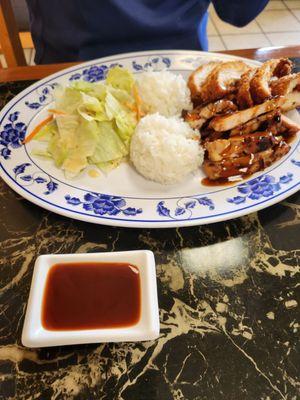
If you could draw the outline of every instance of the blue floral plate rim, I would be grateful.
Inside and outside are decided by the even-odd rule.
[[[19,94],[4,107],[0,114],[0,156],[1,164],[0,175],[11,188],[28,200],[46,209],[68,217],[90,222],[116,226],[137,227],[150,227],[155,228],[188,226],[223,221],[250,213],[272,205],[295,193],[299,189],[300,179],[300,166],[299,137],[288,155],[263,173],[257,174],[250,179],[230,187],[220,188],[214,191],[207,191],[194,195],[146,197],[104,193],[67,184],[37,165],[26,150],[21,144],[25,136],[29,118],[35,118],[51,101],[51,91],[57,83],[55,80],[71,80],[82,79],[93,82],[104,79],[108,69],[114,65],[124,63],[136,73],[150,68],[155,69],[167,68],[174,72],[191,71],[201,62],[207,62],[213,59],[236,59],[237,57],[221,54],[179,50],[149,51],[116,55],[84,63],[56,73],[32,85]],[[220,191],[229,193],[221,199]],[[252,60],[245,60],[254,65],[260,64]]]

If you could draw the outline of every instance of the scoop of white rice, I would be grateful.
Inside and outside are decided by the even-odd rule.
[[[137,76],[137,79],[139,91],[144,107],[145,106],[147,113],[160,113],[161,115],[168,116],[180,115],[183,109],[191,109],[192,107],[190,96],[190,92],[184,79],[181,75],[176,75],[167,71],[147,71]]]
[[[171,117],[167,118],[158,114],[148,115],[141,119],[137,126],[131,141],[130,156],[133,163],[139,173],[148,179],[164,184],[169,184],[176,183],[183,180],[187,175],[199,168],[203,161],[204,152],[199,143],[199,133],[195,131],[185,122],[177,117]]]

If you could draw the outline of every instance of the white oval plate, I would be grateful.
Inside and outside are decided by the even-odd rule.
[[[272,205],[295,193],[299,189],[300,177],[300,167],[299,136],[292,144],[292,148],[288,154],[263,172],[257,173],[249,179],[231,186],[209,187],[200,184],[204,174],[201,170],[180,184],[166,186],[148,181],[139,175],[130,164],[124,163],[106,175],[102,174],[96,178],[90,177],[87,171],[72,180],[67,180],[62,171],[56,168],[51,160],[45,160],[32,155],[32,149],[37,146],[37,141],[31,141],[26,145],[22,145],[23,138],[42,120],[47,116],[47,109],[51,107],[53,87],[58,84],[66,85],[74,80],[81,79],[93,82],[104,79],[108,69],[117,64],[122,65],[137,74],[149,68],[156,70],[166,68],[175,73],[179,73],[186,77],[199,65],[214,60],[228,60],[238,58],[233,56],[193,51],[172,51],[151,51],[118,55],[88,62],[56,73],[32,85],[18,95],[4,107],[0,114],[0,144],[1,176],[10,187],[26,199],[46,209],[65,216],[94,223],[118,226],[135,227],[151,227],[155,228],[187,226],[205,224],[236,218]],[[289,116],[299,122],[298,112],[294,111]],[[259,65],[253,60],[244,60],[251,65]]]

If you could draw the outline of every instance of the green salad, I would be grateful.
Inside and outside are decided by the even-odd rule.
[[[139,106],[134,77],[128,70],[119,67],[115,67],[109,71],[105,82],[92,83],[83,81],[78,81],[65,88],[59,87],[55,90],[54,95],[55,102],[54,109],[48,111],[54,116],[48,118],[45,124],[33,135],[32,139],[47,142],[45,151],[35,150],[34,155],[49,157],[54,160],[56,166],[64,170],[69,177],[74,177],[90,164],[96,165],[105,172],[117,166],[129,153],[130,141],[136,126],[139,115]]]

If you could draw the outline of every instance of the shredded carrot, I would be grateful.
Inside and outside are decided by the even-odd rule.
[[[136,112],[136,106],[127,102],[126,101],[125,106],[130,110]]]
[[[33,138],[41,129],[43,127],[53,119],[53,116],[51,115],[38,124],[28,136],[24,139],[23,144],[25,144],[29,142],[29,141],[33,139]]]
[[[137,120],[139,121],[142,115],[141,108],[141,104],[142,102],[140,97],[138,93],[138,91],[136,85],[134,85],[133,88],[133,93],[135,100],[136,104],[136,108]]]
[[[53,114],[62,115],[66,115],[66,112],[55,109],[49,109],[48,112]]]

